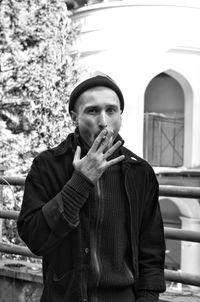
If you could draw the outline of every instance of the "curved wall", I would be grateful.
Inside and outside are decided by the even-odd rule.
[[[123,0],[91,5],[75,11],[71,17],[74,22],[81,22],[81,35],[74,45],[74,53],[80,52],[80,65],[89,70],[100,70],[108,74],[116,80],[123,92],[126,104],[123,116],[123,125],[121,131],[127,146],[143,157],[143,136],[144,102],[146,88],[151,80],[160,73],[169,71],[174,75],[178,74],[178,81],[184,91],[185,103],[185,119],[187,126],[185,137],[185,149],[189,146],[190,150],[185,152],[183,166],[192,167],[200,165],[200,121],[199,117],[200,107],[200,86],[198,82],[200,75],[200,35],[198,34],[200,26],[200,2],[196,0],[161,0],[133,0],[127,1]]]

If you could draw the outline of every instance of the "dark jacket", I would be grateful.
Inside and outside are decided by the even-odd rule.
[[[90,262],[89,245],[89,209],[87,199],[93,187],[86,177],[74,170],[72,162],[74,155],[74,135],[70,134],[67,139],[57,147],[43,152],[35,158],[26,180],[23,202],[17,225],[21,237],[33,253],[43,256],[43,267],[44,289],[41,301],[50,302],[58,301],[69,302],[76,302],[87,301],[87,276]],[[165,242],[164,241],[163,226],[158,199],[158,183],[152,168],[147,162],[123,147],[119,151],[126,156],[122,163],[124,184],[129,203],[130,228],[132,255],[132,261],[135,280],[135,291],[146,290],[161,292],[165,291],[164,268]],[[79,194],[77,196],[85,202],[80,212],[78,219],[73,223],[68,220],[64,212],[63,202],[61,193],[63,186],[68,193],[68,202],[73,199],[73,194]]]

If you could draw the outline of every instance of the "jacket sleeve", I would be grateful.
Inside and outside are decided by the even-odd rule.
[[[139,277],[136,283],[136,291],[146,290],[158,292],[162,292],[165,291],[164,265],[165,255],[165,248],[164,231],[160,208],[158,200],[159,194],[159,186],[155,175],[153,171],[151,171],[151,175],[147,183],[144,195],[143,213],[140,227],[139,236],[139,246],[138,250],[139,268]]]
[[[31,169],[26,179],[23,200],[21,209],[17,224],[19,235],[33,253],[37,255],[42,256],[52,251],[63,239],[66,236],[79,225],[79,211],[86,201],[93,187],[93,185],[87,178],[77,171],[74,171],[71,178],[64,186],[61,191],[56,194],[53,198],[50,198],[48,190],[43,183],[40,174],[38,159],[36,158],[33,162]]]

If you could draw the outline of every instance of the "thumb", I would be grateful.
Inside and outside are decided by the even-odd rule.
[[[80,160],[81,153],[81,149],[80,146],[77,146],[77,148],[75,152],[74,159],[74,163],[75,163]]]

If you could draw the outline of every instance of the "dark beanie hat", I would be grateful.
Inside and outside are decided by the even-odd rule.
[[[99,86],[107,87],[115,91],[119,98],[120,102],[120,107],[123,112],[124,108],[124,100],[123,95],[120,89],[117,85],[111,78],[107,76],[98,75],[93,77],[92,77],[82,82],[78,85],[75,88],[72,92],[70,96],[69,103],[69,113],[73,110],[76,102],[78,98],[82,93],[91,88]]]

